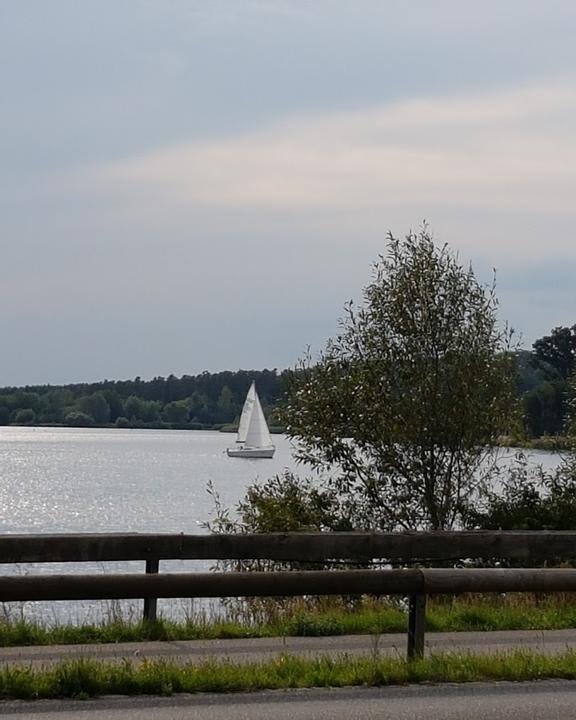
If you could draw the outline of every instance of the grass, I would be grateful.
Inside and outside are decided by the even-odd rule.
[[[289,636],[327,636],[331,635],[405,633],[407,625],[406,613],[399,604],[367,598],[353,609],[333,598],[321,600],[316,607],[297,599],[284,606],[276,601],[262,602],[241,614],[230,613],[231,619],[211,619],[199,613],[186,621],[179,622],[163,619],[153,623],[114,620],[103,624],[47,626],[27,619],[7,619],[0,621],[0,646],[106,643]],[[429,632],[453,631],[530,630],[576,628],[576,602],[573,594],[560,594],[549,596],[515,594],[506,596],[464,596],[455,600],[441,599],[430,601],[427,610],[427,628]]]
[[[502,437],[498,439],[498,444],[502,447],[507,447],[549,451],[554,452],[568,451],[574,449],[576,442],[575,436],[557,435],[545,435],[537,438],[521,438],[513,436]]]
[[[113,694],[130,695],[214,692],[219,693],[248,692],[266,689],[359,686],[379,686],[429,682],[524,681],[547,678],[556,679],[576,679],[576,652],[568,652],[559,656],[545,656],[520,651],[488,657],[465,655],[437,655],[410,663],[403,660],[374,657],[359,659],[349,657],[306,659],[283,655],[271,661],[242,665],[225,662],[209,662],[199,665],[181,665],[164,661],[147,661],[137,664],[128,661],[114,664],[88,660],[68,661],[48,668],[18,667],[0,667],[0,698],[30,699],[41,698],[85,698]]]

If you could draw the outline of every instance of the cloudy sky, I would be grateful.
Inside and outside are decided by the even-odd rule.
[[[576,324],[576,4],[571,0],[411,0],[0,0],[0,324],[1,330],[0,385],[68,382],[293,365],[309,345],[318,351],[335,331],[345,300],[359,297],[389,230],[398,236],[428,220],[438,242],[446,242],[487,282],[495,266],[501,315],[519,331],[526,347],[556,326]]]

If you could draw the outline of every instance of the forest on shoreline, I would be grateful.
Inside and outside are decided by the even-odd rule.
[[[282,430],[276,418],[276,410],[283,397],[291,370],[264,369],[229,371],[191,375],[161,377],[145,380],[138,377],[132,380],[105,380],[101,382],[0,388],[0,425],[145,428],[190,429],[232,429],[237,422],[250,384],[255,381],[264,410],[272,429]],[[568,395],[568,386],[576,367],[576,325],[569,327],[554,328],[549,335],[536,341],[531,350],[517,350],[517,389],[522,407],[522,428],[519,435],[528,439],[562,434]]]

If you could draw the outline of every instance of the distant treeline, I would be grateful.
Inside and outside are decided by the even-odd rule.
[[[536,341],[531,352],[522,350],[518,355],[518,390],[522,399],[524,422],[524,430],[527,437],[540,437],[546,435],[558,435],[563,433],[568,400],[576,388],[576,325],[569,327],[555,327],[550,334]]]
[[[0,425],[62,425],[78,427],[108,427],[206,429],[219,428],[237,423],[247,391],[254,379],[266,415],[272,428],[280,429],[276,414],[276,408],[284,392],[291,371],[278,372],[274,370],[250,371],[240,370],[194,375],[159,377],[147,381],[140,379],[55,386],[50,385],[0,389]],[[576,326],[554,328],[550,334],[536,341],[531,349],[518,351],[517,386],[523,409],[523,434],[529,438],[563,434],[570,385],[575,386],[574,375],[576,368]]]
[[[276,424],[274,409],[280,399],[283,373],[272,370],[205,373],[194,376],[185,375],[180,378],[173,375],[146,380],[107,381],[57,386],[50,385],[0,389],[0,425],[61,425],[77,427],[106,426],[145,428],[209,429],[233,423],[238,419],[249,386],[254,379],[265,412],[272,427]]]

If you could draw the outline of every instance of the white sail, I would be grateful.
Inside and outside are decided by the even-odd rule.
[[[249,420],[247,431],[244,443],[246,447],[261,448],[272,446],[272,439],[267,424],[257,393],[255,391],[254,396],[254,401],[251,414]]]
[[[253,381],[246,396],[240,419],[237,436],[237,442],[241,443],[245,442],[249,423],[254,403],[254,399],[256,395],[255,384]]]
[[[247,395],[243,408],[239,425],[237,443],[241,443],[240,447],[227,449],[228,457],[257,458],[273,458],[275,449],[254,383],[252,383]]]

